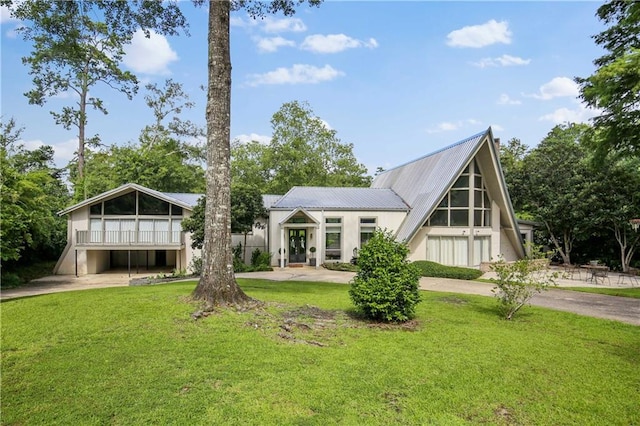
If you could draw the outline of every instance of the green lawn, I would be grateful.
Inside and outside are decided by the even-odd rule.
[[[354,318],[345,284],[240,280],[247,294],[269,303],[260,309],[244,312],[222,312],[195,321],[189,316],[197,308],[187,300],[194,282],[142,287],[114,288],[54,294],[3,302],[1,332],[2,424],[201,424],[264,425],[459,424],[588,425],[640,423],[640,327],[526,306],[512,323],[499,319],[493,298],[425,292],[416,321],[406,326],[383,326],[364,323]]]
[[[636,298],[640,298],[640,287],[632,288],[616,288],[594,287],[558,287],[559,289],[593,293],[614,296]]]

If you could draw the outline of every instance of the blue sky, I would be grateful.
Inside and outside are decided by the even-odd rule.
[[[494,134],[504,142],[516,136],[529,146],[536,146],[555,124],[566,122],[586,122],[597,113],[587,109],[578,101],[574,76],[586,77],[594,71],[592,61],[603,53],[590,37],[604,28],[594,15],[601,2],[533,2],[329,1],[317,8],[302,7],[294,17],[272,16],[254,22],[243,11],[232,15],[232,138],[267,141],[271,132],[270,118],[283,103],[295,100],[308,102],[315,114],[327,123],[344,143],[353,143],[355,156],[373,173],[378,166],[389,168],[420,157],[492,126]],[[183,117],[204,125],[205,94],[199,88],[207,80],[207,10],[183,3],[184,12],[188,17],[191,36],[135,38],[122,67],[135,72],[141,81],[140,93],[132,102],[117,91],[97,86],[90,93],[103,99],[110,114],[89,113],[87,134],[99,134],[104,144],[120,144],[137,140],[141,129],[154,120],[151,112],[144,103],[144,83],[153,82],[161,86],[168,77],[182,84],[197,106]],[[22,135],[26,146],[53,145],[59,166],[69,162],[77,145],[76,132],[57,127],[49,113],[73,101],[73,97],[63,93],[42,107],[29,105],[23,94],[31,88],[31,79],[21,61],[32,47],[14,32],[19,23],[1,11],[1,103],[3,120],[13,116],[25,129]]]

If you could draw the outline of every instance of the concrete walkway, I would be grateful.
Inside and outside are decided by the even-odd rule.
[[[595,317],[614,320],[636,325],[640,325],[640,299],[618,297],[555,289],[533,296],[531,303],[533,305]],[[51,276],[32,281],[29,285],[15,289],[3,290],[0,294],[2,300],[57,292],[109,287],[128,286],[131,278],[142,278],[151,274],[133,274],[129,277],[126,272],[79,276]],[[348,272],[332,271],[321,268],[304,267],[280,269],[268,272],[238,273],[237,278],[254,278],[278,281],[311,281],[339,283],[348,283],[355,274]],[[420,288],[423,290],[492,296],[492,284],[483,282],[423,277],[420,281]],[[604,286],[578,280],[559,279],[558,284],[562,287]],[[618,287],[629,288],[631,284],[621,285],[610,284],[604,287]],[[491,278],[493,274],[487,273],[482,278]]]

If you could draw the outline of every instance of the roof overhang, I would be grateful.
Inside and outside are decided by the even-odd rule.
[[[299,213],[301,213],[311,220],[310,224],[312,224],[317,226],[321,223],[311,215],[308,211],[301,207],[299,207],[291,211],[291,213],[287,215],[284,219],[279,222],[280,227],[281,226],[287,223],[291,218],[295,216]],[[302,224],[296,224],[299,225],[304,225]]]
[[[135,190],[181,207],[187,210],[192,211],[194,207],[182,201],[169,196],[161,192],[153,190],[137,184],[129,183],[95,196],[62,210],[57,213],[60,216],[67,214],[84,207],[95,203],[99,201],[108,200]]]

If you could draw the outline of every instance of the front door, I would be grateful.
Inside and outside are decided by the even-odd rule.
[[[306,229],[289,229],[289,263],[306,263]]]

